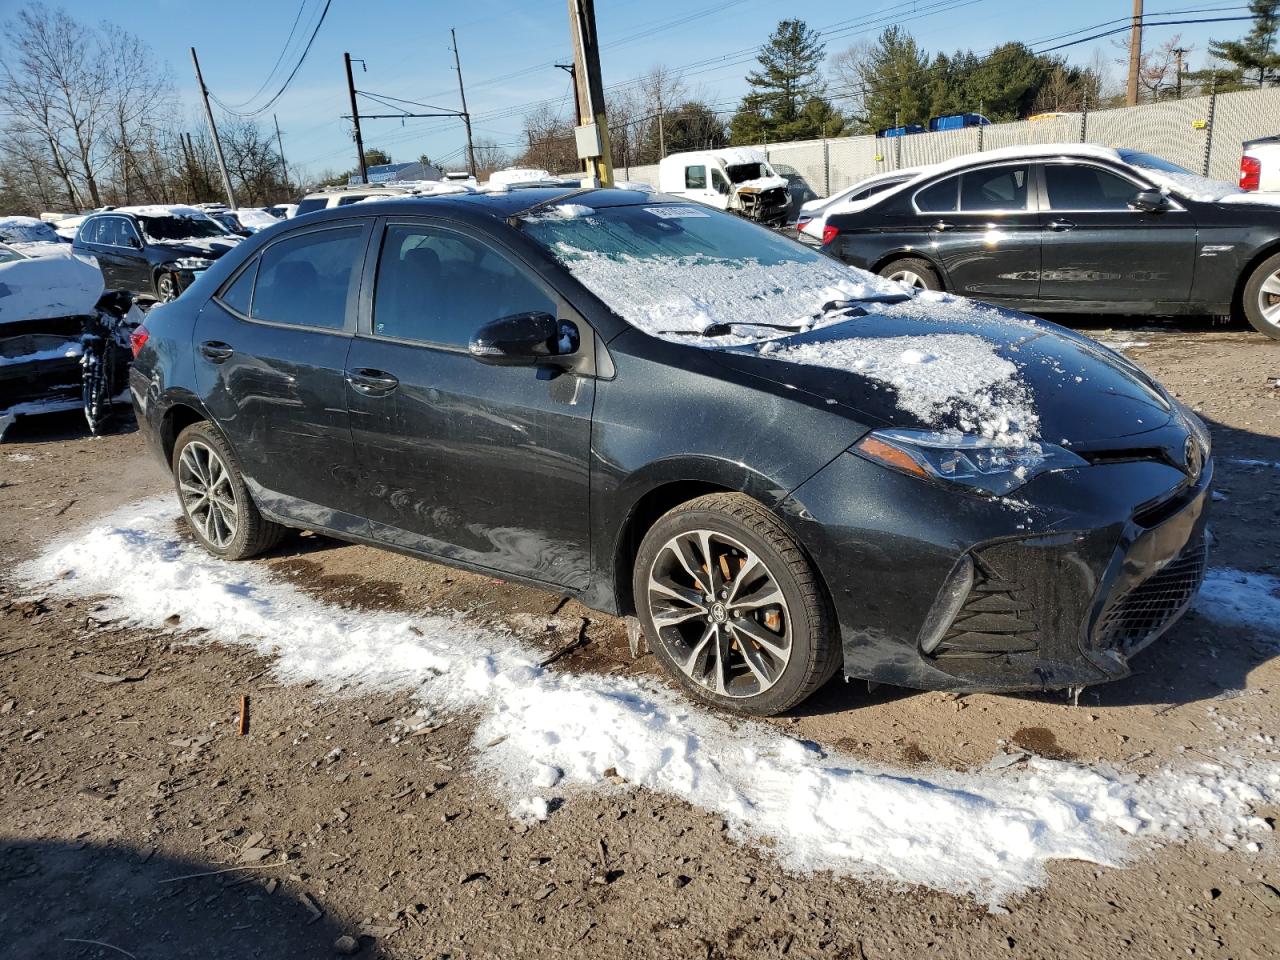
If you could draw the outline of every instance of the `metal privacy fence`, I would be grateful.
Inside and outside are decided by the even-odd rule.
[[[867,136],[763,145],[771,164],[785,175],[799,174],[817,196],[827,196],[879,172],[940,162],[965,154],[1011,146],[1072,142],[1138,149],[1156,154],[1192,171],[1220,180],[1236,181],[1243,141],[1280,133],[1280,88],[1268,88],[1100,111],[1068,114],[1042,120],[1017,122],[884,139]],[[625,178],[658,186],[658,165],[625,167]]]

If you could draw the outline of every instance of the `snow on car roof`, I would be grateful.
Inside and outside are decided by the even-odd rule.
[[[161,217],[166,216],[196,218],[204,218],[208,216],[206,212],[195,207],[187,205],[169,205],[154,204],[150,205],[122,206],[106,212],[130,214],[146,217]]]

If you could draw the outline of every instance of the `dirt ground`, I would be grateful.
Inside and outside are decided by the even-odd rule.
[[[1165,847],[1124,868],[1055,862],[1048,883],[995,911],[934,890],[785,872],[763,852],[734,842],[719,817],[634,787],[570,797],[543,824],[521,825],[472,770],[471,722],[463,716],[423,737],[393,738],[394,720],[416,710],[407,697],[337,696],[273,681],[267,660],[169,630],[138,630],[98,621],[92,601],[32,600],[25,585],[0,583],[0,955],[17,958],[316,958],[354,950],[367,957],[821,957],[875,960],[887,957],[1164,957],[1263,958],[1280,956],[1280,841],[1265,842],[1260,853],[1198,845]],[[1010,743],[1048,757],[1110,762],[1136,771],[1280,726],[1280,669],[1275,638],[1221,628],[1193,613],[1139,660],[1135,677],[1086,691],[1075,708],[1058,695],[953,697],[834,681],[796,716],[774,721],[790,735],[898,766],[981,766]],[[1214,430],[1220,500],[1214,505],[1215,565],[1275,574],[1280,535],[1280,345],[1242,330],[1185,326],[1088,331],[1125,350],[1204,416]],[[585,616],[587,642],[556,669],[658,674],[652,657],[631,660],[622,624],[547,593],[323,538],[296,535],[260,564],[333,603],[412,610],[449,608],[513,628],[552,649],[575,637]],[[130,427],[98,440],[85,437],[75,416],[20,423],[0,449],[0,571],[35,553],[47,538],[170,485]],[[251,696],[252,730],[236,736],[241,696]]]

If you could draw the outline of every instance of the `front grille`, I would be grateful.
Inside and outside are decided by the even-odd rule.
[[[1025,598],[1023,585],[1000,577],[975,556],[975,580],[968,597],[935,651],[935,656],[942,658],[990,658],[1016,653],[1032,652],[1038,649],[1038,626],[1031,617],[1034,613],[1032,604]]]
[[[1207,547],[1204,541],[1196,541],[1157,573],[1112,602],[1099,621],[1095,631],[1096,644],[1103,649],[1113,649],[1126,654],[1139,648],[1164,629],[1186,609],[1196,594],[1204,577],[1207,560]]]

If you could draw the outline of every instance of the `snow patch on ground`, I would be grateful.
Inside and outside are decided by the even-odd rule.
[[[862,338],[796,345],[775,350],[769,355],[782,360],[851,371],[895,388],[899,406],[926,422],[956,422],[961,430],[1014,444],[1024,444],[1037,435],[1039,424],[1029,390],[1019,379],[1016,364],[998,355],[995,343],[972,334],[937,334],[912,337]]]
[[[1280,577],[1229,569],[1217,568],[1208,571],[1195,607],[1201,613],[1219,622],[1254,629],[1280,642]]]
[[[435,709],[478,713],[477,763],[510,802],[512,815],[532,822],[549,816],[549,799],[593,787],[613,788],[616,779],[671,795],[724,817],[736,838],[764,843],[788,868],[931,886],[993,905],[1044,880],[1046,862],[1063,858],[1118,865],[1142,850],[1141,840],[1243,842],[1267,832],[1250,808],[1280,798],[1280,763],[1223,752],[1222,761],[1140,775],[1034,758],[1005,759],[969,773],[925,768],[908,771],[867,764],[788,737],[766,724],[736,721],[704,710],[655,681],[561,673],[538,667],[539,654],[511,634],[470,623],[461,616],[356,611],[314,600],[255,565],[222,563],[176,533],[173,501],[165,498],[132,505],[55,545],[17,571],[27,581],[60,596],[107,597],[110,614],[156,629],[177,613],[185,630],[206,629],[197,639],[247,645],[277,658],[274,670],[283,681],[316,681],[328,689],[372,687],[406,691]]]

